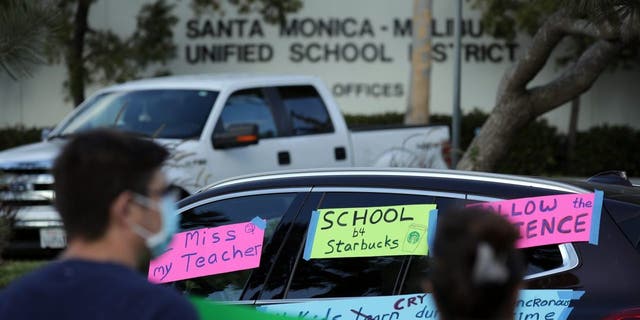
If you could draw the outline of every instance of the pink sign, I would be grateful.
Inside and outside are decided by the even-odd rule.
[[[260,263],[266,221],[256,217],[250,222],[233,224],[219,227],[205,228],[178,233],[174,237],[166,252],[159,257],[151,261],[149,269],[148,278],[151,282],[160,283],[168,282],[247,269],[257,268]]]
[[[520,230],[520,238],[516,247],[522,248],[562,243],[587,241],[592,244],[598,244],[599,229],[603,194],[601,190],[594,193],[580,194],[567,194],[526,198],[471,204],[466,207],[478,206],[492,210],[508,218]]]

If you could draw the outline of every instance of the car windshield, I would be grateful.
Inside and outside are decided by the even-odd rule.
[[[80,111],[61,128],[57,135],[62,136],[70,135],[86,130],[103,127],[110,127],[140,135],[158,138],[191,139],[199,137],[212,108],[218,93],[213,91],[199,90],[148,90],[107,92],[96,96],[87,101]]]

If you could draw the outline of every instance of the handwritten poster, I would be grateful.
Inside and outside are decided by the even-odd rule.
[[[522,248],[570,242],[588,242],[592,244],[598,244],[599,229],[603,196],[602,190],[594,193],[576,194],[567,194],[527,198],[472,204],[467,206],[478,206],[492,210],[504,216],[512,222],[520,231],[520,238],[516,246]]]
[[[409,294],[407,295],[371,297],[365,297],[331,300],[321,300],[309,302],[284,304],[265,305],[256,308],[260,311],[283,316],[298,317],[304,319],[351,320],[438,319],[438,312],[431,294]],[[516,304],[514,319],[535,319],[562,320],[566,319],[573,309],[570,305],[572,300],[580,299],[584,293],[583,291],[563,290],[548,290],[522,290]]]
[[[437,216],[436,204],[420,204],[414,205],[328,209],[322,209],[313,212],[307,236],[304,254],[304,259],[382,256],[411,255],[428,255],[429,237],[433,235]]]
[[[174,236],[166,252],[158,258],[151,261],[149,269],[148,278],[151,282],[161,283],[235,271],[255,268],[259,266],[264,237],[265,221],[257,217],[250,222],[227,225],[218,227],[197,229],[179,233]]]

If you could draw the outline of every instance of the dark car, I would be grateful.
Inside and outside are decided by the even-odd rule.
[[[335,298],[396,295],[424,292],[421,281],[429,271],[429,257],[405,256],[306,260],[302,258],[304,245],[312,211],[321,208],[340,208],[435,203],[441,214],[446,214],[448,208],[479,202],[560,194],[592,192],[596,189],[604,191],[599,244],[569,243],[522,249],[527,258],[526,286],[530,289],[570,289],[586,291],[581,299],[574,302],[570,319],[599,319],[625,313],[620,319],[640,317],[640,313],[631,309],[640,305],[640,279],[637,275],[640,269],[640,188],[629,184],[545,180],[515,176],[453,171],[399,170],[348,170],[344,171],[309,171],[272,174],[241,178],[216,184],[180,202],[183,230],[245,222],[258,215],[267,220],[262,257],[258,268],[179,281],[173,284],[180,290],[215,300],[258,305]]]

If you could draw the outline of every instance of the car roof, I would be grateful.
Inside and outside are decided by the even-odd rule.
[[[555,181],[571,184],[588,190],[600,190],[604,192],[606,198],[634,204],[640,206],[640,187],[636,185],[630,186],[626,186],[614,184],[607,184],[595,182],[591,182],[572,178],[560,178]]]
[[[127,82],[107,88],[103,91],[112,91],[177,88],[188,89],[186,88],[197,89],[214,90],[219,91],[229,87],[233,87],[245,85],[266,86],[293,84],[307,84],[316,83],[320,81],[318,77],[299,75],[281,75],[250,73],[223,73],[219,74],[207,74],[183,75],[151,78]]]
[[[430,190],[445,193],[465,193],[479,196],[494,197],[498,195],[504,199],[531,196],[538,196],[554,194],[588,192],[589,190],[569,183],[537,178],[509,175],[468,171],[402,168],[350,168],[346,169],[319,169],[273,172],[239,177],[219,182],[202,189],[199,193],[189,198],[182,205],[195,202],[205,198],[227,193],[264,189],[305,188],[312,187],[316,189],[326,187],[336,188],[345,187]]]
[[[417,168],[324,168],[322,169],[288,170],[246,175],[228,179],[207,186],[202,190],[207,190],[237,184],[243,184],[265,180],[269,180],[275,182],[292,178],[331,177],[337,178],[342,177],[354,177],[359,176],[372,177],[382,177],[386,176],[399,177],[435,177],[490,181],[552,189],[556,189],[567,192],[571,190],[576,191],[572,185],[563,181],[556,181],[542,178],[513,175],[461,170],[427,169]],[[332,184],[334,183],[323,179],[322,181]]]

